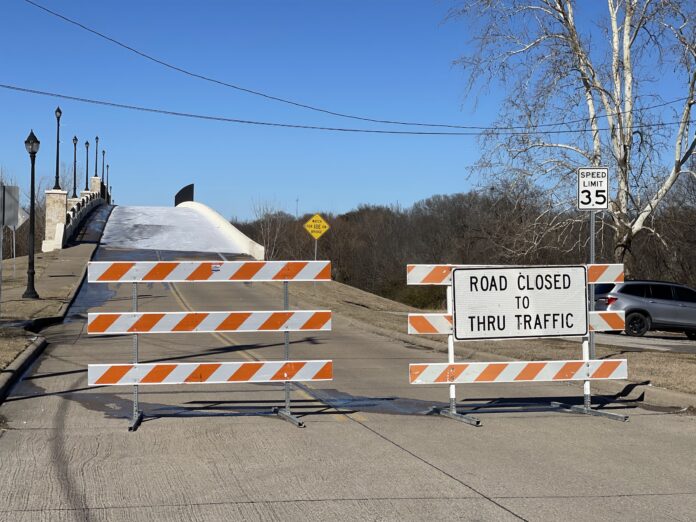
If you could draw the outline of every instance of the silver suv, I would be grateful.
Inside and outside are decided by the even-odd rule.
[[[623,283],[597,285],[595,289],[595,310],[625,311],[625,331],[627,335],[640,336],[651,330],[676,331],[684,332],[689,339],[696,340],[696,291],[684,285],[655,281],[627,281]]]

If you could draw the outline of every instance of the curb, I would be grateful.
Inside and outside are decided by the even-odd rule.
[[[46,339],[42,337],[38,337],[26,348],[4,369],[0,371],[0,404],[4,401],[14,385],[18,382],[24,373],[42,353],[47,345]]]

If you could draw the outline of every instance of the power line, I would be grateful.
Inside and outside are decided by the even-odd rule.
[[[54,11],[31,0],[23,1],[49,14],[65,21],[157,64],[188,76],[278,102],[317,112],[339,117],[374,123],[410,126],[419,126],[488,131],[529,129],[529,126],[509,126],[491,127],[417,122],[377,119],[338,112],[294,101],[226,82],[221,80],[197,73],[155,57],[126,44],[64,15]],[[589,122],[588,117],[564,122],[537,124],[532,128],[544,128]],[[670,101],[642,108],[642,111],[666,106],[688,99],[688,97],[682,97]],[[626,114],[632,111],[618,111],[614,113],[607,113],[605,117]]]
[[[144,112],[195,119],[262,126],[338,132],[396,135],[458,136],[481,136],[485,134],[496,136],[527,135],[531,132],[511,131],[480,132],[466,131],[401,131],[391,130],[330,127],[250,120],[175,111],[125,104],[109,101],[80,97],[64,94],[38,90],[6,84],[0,84],[0,88],[24,93],[64,99],[78,102]],[[580,134],[594,131],[590,129],[567,129],[554,131],[539,131],[534,134],[554,135],[559,134]],[[680,121],[635,125],[633,129],[673,126],[671,125],[679,125]],[[598,131],[609,131],[609,128],[599,128]],[[692,120],[688,123],[694,123],[696,120]]]

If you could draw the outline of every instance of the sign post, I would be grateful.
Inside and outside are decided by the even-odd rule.
[[[577,208],[581,211],[589,211],[589,235],[590,243],[589,264],[595,264],[595,241],[596,237],[595,224],[595,214],[597,210],[608,210],[608,196],[609,184],[608,167],[587,167],[578,169]],[[583,359],[595,359],[595,337],[594,332],[590,332],[583,340]],[[590,381],[586,380],[584,384],[584,408],[589,410],[591,403],[591,392]],[[594,285],[590,285],[589,298],[589,311],[595,311]]]
[[[304,227],[307,231],[315,240],[315,248],[314,259],[316,262],[317,258],[318,241],[321,236],[328,231],[330,227],[329,225],[320,214],[316,214],[304,224]]]
[[[19,212],[19,188],[16,186],[9,186],[1,185],[0,202],[0,212],[1,216],[0,221],[0,303],[1,305],[2,293],[4,246],[4,230],[5,226],[12,227],[16,227],[18,222]]]

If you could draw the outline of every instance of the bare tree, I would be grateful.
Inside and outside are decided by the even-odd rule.
[[[262,202],[256,202],[252,205],[255,218],[255,225],[258,229],[256,236],[265,249],[265,256],[267,260],[271,260],[276,259],[279,252],[283,236],[284,223],[289,215],[281,211],[276,204],[266,201]]]
[[[614,176],[608,219],[601,223],[612,230],[615,261],[622,262],[639,233],[659,234],[648,221],[683,172],[696,146],[696,137],[690,129],[696,86],[696,3],[692,0],[606,0],[606,10],[598,14],[599,2],[577,2],[570,0],[476,0],[452,10],[449,17],[466,20],[473,41],[472,51],[458,60],[468,74],[468,89],[506,87],[507,93],[498,124],[508,128],[489,131],[484,138],[485,158],[476,165],[492,179],[524,184],[532,183],[546,191],[545,207],[526,234],[526,249],[542,243],[545,231],[558,232],[576,226],[579,218],[569,211],[575,183],[575,169],[580,166],[609,166]],[[667,84],[680,91],[677,107],[661,97],[657,88]],[[578,8],[583,18],[596,18],[596,22],[577,23]],[[577,240],[566,245],[570,250],[578,247]]]

